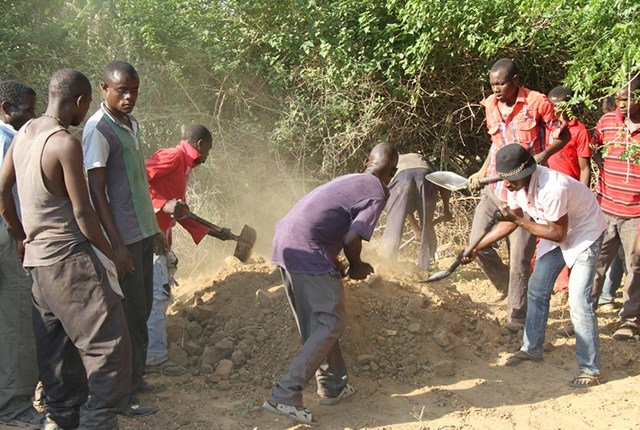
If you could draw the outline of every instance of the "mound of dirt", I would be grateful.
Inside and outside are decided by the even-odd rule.
[[[340,342],[350,374],[372,380],[425,381],[432,378],[453,376],[464,363],[479,357],[495,357],[499,349],[513,349],[518,347],[518,338],[499,326],[496,318],[486,311],[486,307],[473,302],[470,297],[449,286],[419,283],[417,275],[401,276],[374,274],[365,281],[345,281],[347,325]],[[167,329],[170,345],[170,360],[189,367],[193,373],[203,375],[207,383],[216,384],[223,390],[253,386],[271,387],[276,379],[283,374],[299,348],[299,338],[279,273],[275,267],[260,257],[245,265],[230,257],[209,284],[172,306]]]

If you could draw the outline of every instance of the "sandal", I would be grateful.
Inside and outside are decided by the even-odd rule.
[[[602,384],[607,380],[601,373],[596,375],[585,372],[581,372],[568,384],[572,387],[577,388],[586,388]]]
[[[624,322],[613,335],[613,339],[618,340],[629,340],[639,335],[638,325],[632,322]]]
[[[165,376],[173,377],[185,375],[188,371],[183,367],[174,363],[169,360],[166,360],[156,365],[145,365],[145,373],[159,373]]]
[[[268,400],[263,403],[263,408],[268,411],[278,414],[283,415],[291,419],[304,424],[313,425],[317,422],[315,418],[312,414],[310,410],[303,407],[301,408],[294,406],[288,405],[281,403],[274,403]]]
[[[327,405],[331,406],[337,404],[343,399],[349,398],[349,397],[353,396],[356,392],[355,388],[349,384],[347,384],[336,397],[321,397],[319,401],[320,405]]]
[[[521,364],[522,362],[529,361],[538,362],[543,360],[542,355],[538,356],[533,355],[524,350],[520,350],[507,357],[504,366],[515,366]]]

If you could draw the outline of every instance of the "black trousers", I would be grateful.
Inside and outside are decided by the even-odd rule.
[[[147,321],[151,312],[153,300],[153,260],[154,238],[150,237],[126,246],[133,255],[135,271],[127,275],[120,283],[124,296],[124,310],[131,342],[132,377],[131,384],[131,401],[135,403],[138,399],[139,389],[142,383],[146,360],[148,341]]]
[[[46,400],[45,412],[63,429],[118,429],[117,413],[126,406],[130,392],[131,371],[130,344],[121,299],[110,287],[105,270],[88,243],[79,246],[71,256],[51,266],[36,267],[31,269],[33,281],[33,323],[36,340],[38,366]]]

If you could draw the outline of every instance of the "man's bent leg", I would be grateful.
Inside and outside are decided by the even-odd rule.
[[[523,228],[518,228],[508,236],[509,246],[509,282],[508,299],[507,320],[510,322],[524,322],[526,316],[527,302],[527,286],[529,281],[531,261],[536,248],[536,238]],[[526,218],[530,219],[527,214]]]
[[[302,391],[304,387],[328,355],[344,329],[344,292],[341,278],[338,274],[314,275],[303,275],[287,272],[290,277],[294,296],[296,313],[300,319],[308,320],[309,335],[294,360],[289,367],[287,374],[277,382],[271,393],[270,401],[295,406],[302,407]],[[303,307],[306,312],[302,312]]]
[[[597,319],[590,294],[595,274],[595,270],[602,241],[602,236],[588,248],[579,255],[572,269],[569,284],[569,296],[570,314],[576,337],[576,358],[581,371],[596,375],[600,373],[601,367],[599,355],[599,343]]]
[[[337,340],[328,355],[324,363],[322,363],[316,372],[317,392],[321,397],[332,398],[337,397],[347,384],[348,378],[346,365],[343,358],[339,344],[339,340]]]
[[[506,293],[509,287],[509,267],[501,259],[494,248],[490,246],[478,251],[476,259],[477,263],[498,291]],[[469,242],[472,242],[482,235],[493,216],[498,208],[488,197],[483,194],[480,201],[477,205],[473,220]]]
[[[537,259],[534,271],[529,280],[528,291],[528,306],[526,316],[523,345],[522,349],[532,355],[540,357],[543,353],[543,348],[548,317],[550,298],[556,278],[564,266],[564,262],[560,248],[558,247]]]

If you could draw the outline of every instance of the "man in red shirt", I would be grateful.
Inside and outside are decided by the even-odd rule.
[[[548,158],[548,167],[573,178],[579,181],[589,188],[590,185],[590,156],[591,158],[590,139],[586,127],[573,114],[570,108],[567,104],[572,98],[574,94],[572,90],[558,85],[549,92],[549,99],[553,104],[559,118],[565,122],[571,137],[568,143],[560,151]],[[566,266],[557,278],[555,289],[559,292],[567,291],[570,271]]]
[[[552,104],[545,95],[525,88],[520,85],[516,66],[513,60],[505,58],[496,61],[489,74],[489,79],[493,94],[481,102],[486,111],[486,122],[492,143],[487,157],[481,169],[469,177],[472,188],[479,188],[478,179],[496,175],[495,157],[498,150],[506,145],[517,143],[529,151],[538,163],[546,163],[549,157],[560,150],[568,140],[568,134],[560,125]],[[511,233],[507,238],[509,249],[509,266],[505,265],[493,247],[487,247],[480,250],[477,256],[478,264],[496,288],[504,294],[508,293],[507,328],[514,332],[523,328],[526,314],[526,295],[530,269],[530,263],[535,250],[535,237],[525,230],[519,229]],[[506,189],[501,182],[485,187],[473,218],[470,243],[482,234],[498,208],[485,193],[493,193],[506,202]],[[547,136],[551,138],[551,142],[545,142]]]
[[[185,128],[181,142],[174,148],[161,148],[153,154],[145,164],[148,175],[150,192],[159,227],[171,246],[171,231],[176,222],[183,226],[190,234],[197,245],[205,235],[212,234],[210,229],[190,219],[175,220],[185,214],[189,207],[185,202],[188,177],[192,169],[205,162],[212,147],[212,136],[209,130],[202,125],[196,124]],[[161,373],[168,376],[178,376],[186,372],[183,368],[169,361],[167,357],[168,350],[166,336],[166,311],[170,301],[170,289],[172,282],[172,266],[178,261],[170,250],[167,255],[154,255],[153,303],[151,315],[148,321],[149,343],[146,362],[146,373]]]
[[[596,307],[605,279],[606,273],[621,244],[626,258],[627,274],[623,294],[623,307],[620,312],[621,326],[613,335],[614,339],[621,340],[631,339],[639,334],[640,314],[640,258],[634,252],[634,244],[640,224],[640,172],[638,147],[640,143],[640,99],[638,93],[640,86],[640,78],[637,74],[627,86],[619,90],[616,96],[617,111],[603,115],[596,126],[593,138],[594,147],[602,153],[597,188],[597,197],[608,224],[597,266],[592,295]]]

